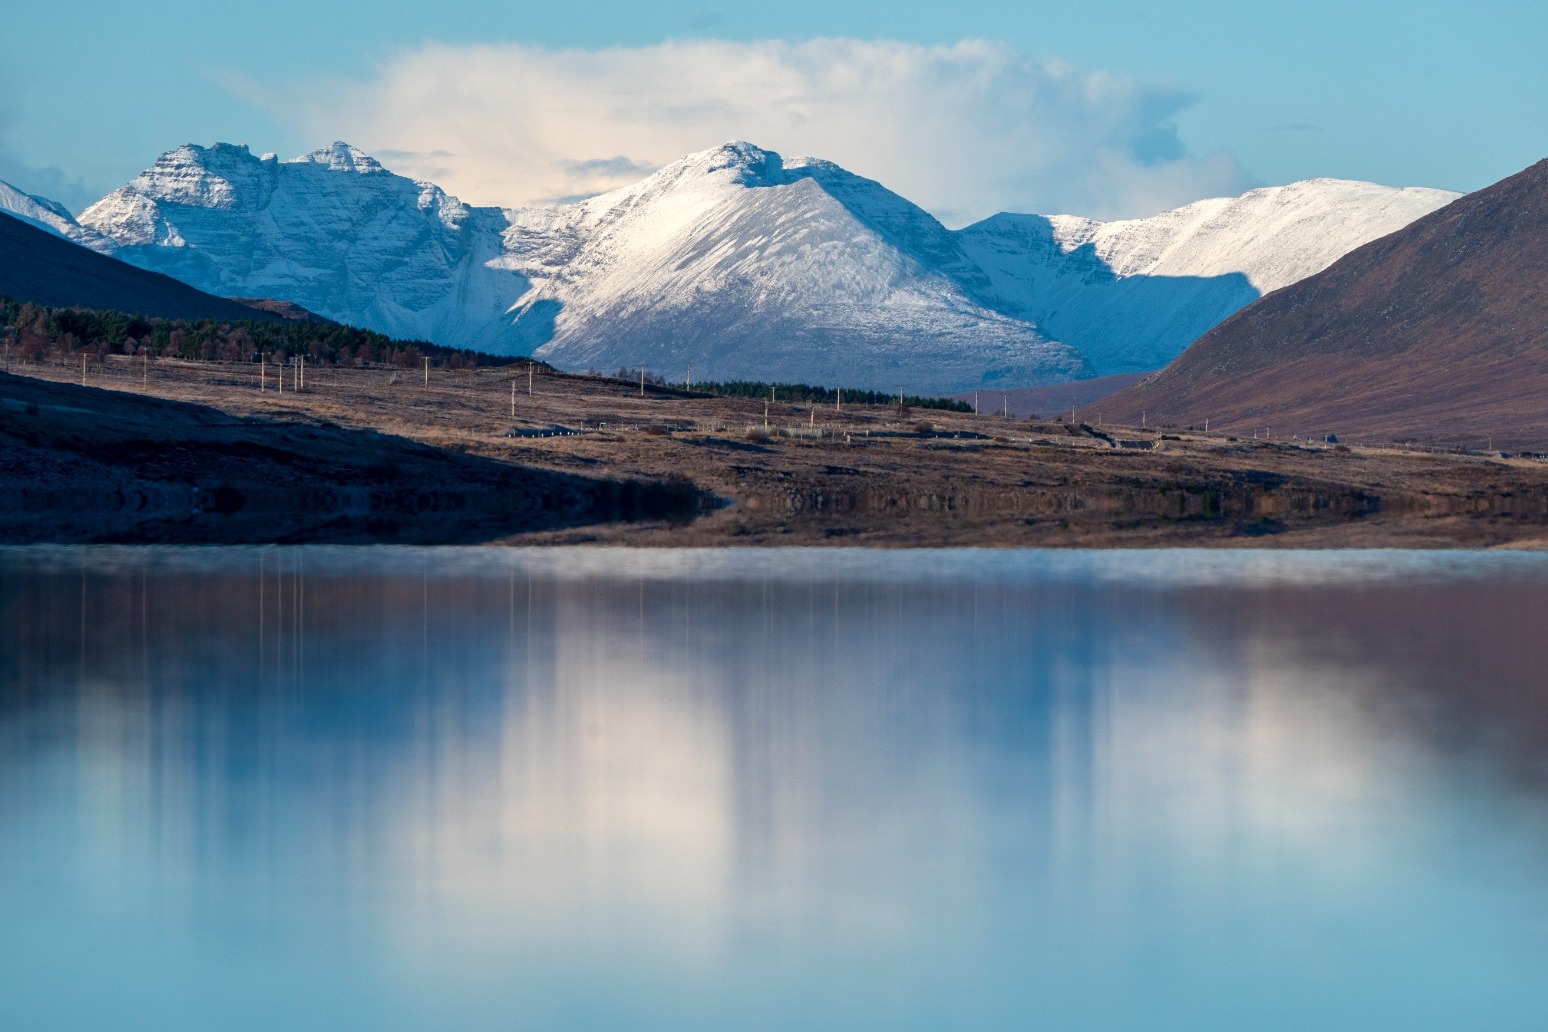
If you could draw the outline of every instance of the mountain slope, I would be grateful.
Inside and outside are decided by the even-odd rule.
[[[1456,199],[1457,193],[1419,188],[1400,189],[1359,182],[1319,179],[1196,203],[1146,219],[1101,223],[1073,217],[1001,214],[960,231],[967,251],[991,277],[1001,308],[1035,321],[1046,333],[1079,349],[1102,375],[1155,369],[1172,359],[1197,337],[1257,297],[1319,272],[1353,248],[1386,235]]]
[[[1155,369],[1232,311],[1452,198],[1446,193],[1319,180],[1190,206],[1151,219],[1105,224],[1064,216],[1001,215],[956,233],[875,182],[814,159],[791,159],[739,142],[686,157],[633,186],[559,208],[498,210],[464,205],[432,185],[396,176],[359,151],[340,143],[286,163],[230,145],[179,148],[80,216],[84,230],[102,234],[127,260],[222,294],[284,298],[330,318],[391,333],[508,354],[534,353],[565,368],[644,366],[670,377],[757,378],[940,392],[1044,384],[1103,373]]]
[[[334,320],[374,329],[402,339],[425,339],[497,352],[508,351],[507,342],[490,326],[529,286],[518,273],[499,267],[506,219],[499,210],[468,207],[430,184],[416,183],[386,171],[373,159],[341,143],[287,162],[252,155],[246,147],[218,144],[210,148],[184,146],[162,156],[152,168],[82,213],[80,223],[114,239],[124,260],[176,277],[213,294],[285,299]]]
[[[267,320],[279,317],[222,297],[211,296],[170,277],[140,269],[77,244],[7,214],[0,214],[0,295],[47,306],[96,308],[175,319]]]
[[[1323,272],[1264,297],[1201,338],[1168,368],[1140,385],[1102,402],[1108,417],[1191,423],[1210,417],[1213,426],[1243,430],[1259,427],[1288,432],[1430,439],[1548,449],[1548,275],[1548,161],[1544,161],[1351,253]]]
[[[565,368],[645,364],[680,376],[691,362],[701,378],[795,380],[875,388],[941,391],[997,382],[1053,382],[1085,374],[1085,363],[1070,347],[1046,339],[1033,324],[998,313],[978,302],[965,284],[977,272],[948,231],[929,215],[878,185],[823,162],[791,162],[746,144],[735,144],[685,159],[629,188],[550,212],[518,212],[507,245],[537,286],[531,302],[556,312],[553,334],[536,355]]]
[[[117,248],[116,243],[108,237],[80,225],[64,206],[41,196],[29,195],[8,183],[0,181],[0,213],[6,213],[47,232],[106,254],[112,254]]]

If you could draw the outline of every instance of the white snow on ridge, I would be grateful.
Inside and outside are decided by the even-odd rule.
[[[628,187],[560,208],[503,210],[465,205],[433,185],[400,177],[343,142],[284,163],[233,145],[180,148],[82,214],[78,231],[97,235],[122,258],[221,295],[280,297],[341,321],[393,334],[511,354],[534,353],[565,368],[641,366],[678,378],[692,362],[696,378],[793,380],[939,392],[1041,384],[1105,373],[1158,368],[1206,330],[1262,293],[1315,273],[1360,244],[1392,232],[1456,195],[1322,179],[1201,202],[1148,219],[1103,224],[1069,216],[1000,215],[955,232],[884,187],[820,159],[789,159],[740,141],[687,157]]]
[[[1086,224],[1078,230],[1071,224],[1064,244],[1067,249],[1091,242],[1098,256],[1119,276],[1213,276],[1243,273],[1260,293],[1269,293],[1321,271],[1355,246],[1386,235],[1459,197],[1454,192],[1422,188],[1392,188],[1369,183],[1322,178],[1251,191],[1239,197],[1204,200],[1148,219]]]
[[[1455,192],[1316,178],[1286,186],[1254,190],[1239,197],[1205,200],[1146,219],[1102,223],[1070,216],[998,215],[960,231],[968,251],[992,279],[995,299],[1001,307],[1038,323],[1047,334],[1079,348],[1101,375],[1158,369],[1203,333],[1255,298],[1320,272],[1351,250],[1395,231],[1457,198]]]
[[[181,147],[162,156],[152,168],[82,213],[81,222],[114,238],[121,245],[120,258],[171,275],[213,294],[284,299],[334,319],[410,339],[425,339],[494,351],[513,350],[498,327],[491,326],[530,286],[517,272],[500,267],[506,218],[498,209],[471,209],[433,185],[395,176],[357,149],[338,143],[289,162],[253,156],[245,146]]]
[[[109,238],[79,225],[64,206],[47,198],[27,194],[7,183],[0,181],[0,210],[64,239],[110,254],[117,250],[117,244]]]
[[[1070,347],[1045,339],[1036,327],[983,306],[940,267],[938,248],[956,249],[952,237],[929,216],[876,185],[820,163],[783,164],[777,155],[740,143],[692,156],[631,187],[557,210],[514,213],[507,247],[535,286],[535,297],[557,313],[553,336],[536,354],[563,367],[645,365],[680,376],[691,362],[700,377],[799,380],[890,389],[942,390],[945,384],[1060,380],[1087,374],[1085,363]],[[840,179],[840,190],[821,183],[820,176]]]

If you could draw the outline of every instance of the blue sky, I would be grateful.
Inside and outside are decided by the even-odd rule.
[[[796,0],[775,4],[493,3],[464,0],[381,9],[369,3],[286,0],[243,6],[69,1],[10,10],[0,48],[0,177],[77,207],[126,180],[172,145],[227,140],[289,156],[342,137],[373,151],[392,150],[407,173],[439,173],[455,191],[481,202],[524,203],[612,185],[576,169],[647,167],[673,159],[672,147],[713,144],[727,132],[786,150],[853,141],[831,156],[960,221],[993,206],[1115,215],[1247,185],[1329,176],[1468,190],[1488,184],[1548,155],[1548,4],[1495,1],[1349,5],[1321,0],[1274,6],[1206,1],[1167,5],[1125,1],[1051,5],[968,0],[900,5],[876,0]],[[607,98],[684,81],[684,61],[719,62],[691,69],[694,88],[735,101],[699,126],[694,111],[673,103],[660,124]],[[875,88],[915,99],[868,98],[855,109],[813,97],[836,79],[810,67],[822,60],[854,60],[863,79],[902,60],[911,69]],[[988,84],[916,123],[917,98],[952,88],[951,76],[980,77]],[[828,123],[828,135],[798,129],[766,91],[794,77],[807,124]],[[436,111],[467,100],[470,111],[462,135],[446,135]],[[801,42],[828,38],[889,43],[883,49],[814,50]],[[544,123],[538,115],[565,91],[594,99]],[[929,50],[968,40],[999,48],[988,58]],[[1064,99],[1023,105],[1019,94],[1041,90],[1052,74]],[[472,48],[489,46],[480,77],[460,79]],[[1021,163],[1011,151],[1047,136],[1049,154]],[[658,45],[670,40],[728,44],[665,55]],[[776,57],[745,43],[785,41]],[[1100,159],[1112,167],[1089,177],[1083,169]],[[1076,127],[1105,120],[1107,128],[1082,135]],[[521,65],[507,81],[500,62]]]

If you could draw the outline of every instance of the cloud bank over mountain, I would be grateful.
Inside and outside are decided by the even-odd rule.
[[[639,47],[563,50],[516,44],[456,46],[432,42],[384,60],[370,79],[305,82],[252,96],[257,103],[283,108],[313,136],[354,140],[413,177],[435,181],[471,203],[540,205],[574,200],[625,185],[685,154],[736,138],[755,139],[787,154],[816,154],[888,184],[954,226],[1004,210],[1064,211],[1099,218],[1144,216],[1204,197],[1235,194],[1254,184],[1230,152],[1190,155],[1173,121],[1193,100],[1185,91],[1033,58],[1002,44],[976,41],[930,46],[883,40],[816,39],[796,42],[679,41]]]

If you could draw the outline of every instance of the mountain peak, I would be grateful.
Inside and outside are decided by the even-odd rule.
[[[675,163],[675,167],[684,171],[693,170],[707,175],[731,170],[739,181],[750,184],[782,181],[785,164],[780,154],[764,149],[746,141],[737,140],[690,155]]]
[[[387,171],[378,161],[359,149],[343,141],[336,141],[330,146],[318,149],[298,158],[294,159],[292,163],[308,163],[322,166],[335,171],[349,171],[365,174],[383,173]]]
[[[955,232],[886,186],[827,161],[782,155],[746,140],[732,140],[666,164],[639,182],[563,206],[511,210],[462,205],[433,185],[394,174],[344,140],[281,163],[234,145],[181,148],[81,215],[80,223],[105,235],[135,264],[171,273],[215,294],[285,298],[330,317],[402,336],[543,356],[579,368],[645,364],[675,374],[691,361],[724,377],[787,378],[895,387],[902,369],[913,389],[1044,383],[1090,372],[1156,368],[1207,329],[1269,288],[1319,270],[1354,246],[1390,231],[1436,206],[1374,186],[1279,205],[1226,199],[1127,224],[1006,215],[992,226]]]

